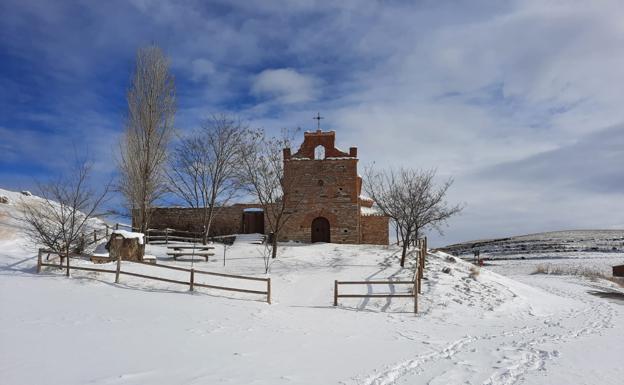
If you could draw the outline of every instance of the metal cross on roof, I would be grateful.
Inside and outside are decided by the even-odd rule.
[[[319,112],[318,114],[317,112],[317,116],[312,119],[318,120],[317,121],[317,129],[320,130],[320,120],[325,118],[323,117],[321,117]]]

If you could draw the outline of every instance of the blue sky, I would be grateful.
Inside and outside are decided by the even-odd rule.
[[[33,188],[33,178],[45,178],[66,169],[73,158],[74,146],[94,159],[97,180],[107,180],[114,172],[114,158],[126,108],[125,95],[137,47],[157,43],[169,55],[176,80],[178,101],[176,125],[181,131],[195,127],[207,114],[223,112],[239,115],[253,126],[275,131],[284,128],[314,129],[313,116],[320,110],[324,128],[336,130],[339,147],[359,146],[360,164],[398,165],[421,168],[437,167],[440,176],[456,178],[448,198],[468,204],[464,214],[450,222],[445,237],[433,236],[438,243],[550,230],[582,228],[624,228],[624,70],[624,7],[620,1],[339,1],[106,1],[94,2],[5,0],[0,5],[0,186],[12,189]]]

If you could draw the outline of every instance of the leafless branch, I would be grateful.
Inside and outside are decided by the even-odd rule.
[[[202,210],[201,222],[205,241],[209,234],[213,218],[219,208],[227,204],[237,193],[239,184],[238,179],[238,173],[244,136],[247,132],[247,128],[240,120],[223,115],[213,115],[203,123],[201,128],[186,136],[180,137],[176,146],[174,147],[166,173],[168,178],[170,191],[184,201],[188,206]]]
[[[263,130],[253,130],[248,133],[241,159],[241,178],[242,186],[252,195],[256,197],[263,208],[265,215],[265,219],[272,234],[272,259],[277,256],[277,243],[280,233],[290,218],[298,204],[294,199],[300,198],[288,196],[284,192],[293,191],[294,186],[298,182],[297,178],[284,178],[283,149],[291,147],[293,132],[283,129],[281,137],[268,137]]]
[[[99,211],[107,199],[110,188],[110,183],[106,184],[99,193],[88,185],[91,168],[88,163],[77,161],[70,175],[45,183],[38,183],[38,197],[22,201],[21,207],[22,215],[22,220],[25,224],[27,237],[36,245],[45,247],[62,256],[67,256],[71,251],[79,252],[82,245],[82,237],[85,232],[90,231],[92,226],[91,219],[102,215]]]
[[[175,88],[173,76],[169,73],[169,61],[158,47],[150,46],[138,50],[135,69],[131,86],[127,93],[128,111],[125,134],[120,145],[119,169],[120,175],[118,189],[124,195],[128,210],[132,213],[135,224],[143,231],[147,230],[153,205],[168,190],[163,167],[167,159],[167,148],[173,136],[173,123],[175,112]]]
[[[434,179],[436,174],[435,170],[418,170],[401,168],[397,170],[392,169],[377,171],[370,167],[365,170],[365,176],[364,187],[366,191],[384,213],[392,219],[403,247],[401,261],[403,267],[410,242],[420,237],[424,229],[431,228],[441,231],[441,226],[449,218],[461,212],[463,205],[450,206],[445,199],[446,193],[453,182],[451,178],[441,185],[436,187]]]

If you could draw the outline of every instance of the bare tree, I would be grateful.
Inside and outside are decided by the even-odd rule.
[[[82,236],[89,228],[91,219],[100,215],[99,209],[104,204],[109,191],[109,183],[99,192],[89,186],[90,165],[85,162],[78,162],[70,175],[44,184],[38,183],[38,198],[30,199],[22,201],[21,208],[27,236],[34,244],[44,246],[60,256],[63,264],[63,257],[67,258],[68,274],[69,276],[69,253],[75,250],[81,248]]]
[[[445,223],[448,218],[459,213],[463,208],[461,204],[450,206],[445,199],[446,193],[453,182],[450,178],[437,188],[434,181],[436,170],[418,170],[401,168],[397,170],[389,169],[390,170],[375,171],[372,167],[365,170],[366,179],[364,185],[366,191],[376,203],[382,212],[391,218],[395,226],[402,245],[402,251],[400,265],[404,266],[409,243],[421,237],[424,229],[429,228],[435,229],[441,233],[441,225]]]
[[[201,222],[203,230],[203,241],[206,242],[210,231],[212,221],[219,208],[228,203],[236,195],[238,183],[237,174],[242,146],[243,138],[247,131],[246,126],[239,120],[223,115],[209,117],[203,124],[201,128],[190,135],[182,137],[174,148],[170,160],[170,165],[167,173],[169,181],[170,190],[192,208],[201,209]]]
[[[263,260],[265,270],[265,274],[269,274],[268,273],[271,267],[272,263],[274,257],[272,257],[273,251],[273,245],[268,244],[270,243],[265,243],[262,248],[258,250],[258,251],[261,256]]]
[[[300,202],[300,198],[288,194],[298,182],[297,176],[284,177],[283,150],[290,147],[293,133],[283,129],[281,137],[268,137],[263,130],[249,131],[241,157],[241,177],[242,185],[251,195],[255,196],[263,208],[265,215],[265,220],[272,235],[271,242],[272,249],[271,254],[272,258],[276,258],[277,254],[278,241],[280,234]]]
[[[152,205],[167,191],[166,179],[163,168],[167,158],[167,149],[174,133],[173,126],[175,111],[175,90],[174,79],[169,70],[169,61],[158,47],[151,46],[137,50],[136,63],[130,88],[127,93],[128,111],[125,133],[121,143],[119,163],[120,177],[118,188],[125,198],[126,204],[133,217],[134,223],[142,233],[148,229]]]

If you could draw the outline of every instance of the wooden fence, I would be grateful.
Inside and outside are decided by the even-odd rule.
[[[200,243],[203,241],[203,237],[198,233],[185,232],[179,231],[172,229],[166,229],[162,230],[156,229],[148,229],[146,232],[146,242],[154,244],[167,244],[170,242],[183,242]],[[189,235],[178,235],[186,233]]]
[[[362,281],[334,281],[334,306],[338,306],[338,298],[413,298],[414,302],[414,313],[418,313],[418,295],[421,294],[421,281],[423,277],[426,258],[427,243],[426,238],[416,240],[417,264],[412,281],[386,280]],[[397,293],[387,293],[377,294],[373,293],[359,294],[340,294],[339,289],[341,285],[350,285],[354,286],[359,285],[411,285],[411,292]]]
[[[125,275],[142,278],[177,284],[188,286],[190,291],[193,291],[195,287],[200,287],[219,290],[255,294],[266,296],[266,302],[271,304],[271,278],[266,278],[252,277],[212,272],[201,270],[166,265],[132,261],[125,261],[155,268],[167,269],[185,272],[189,273],[189,280],[185,281],[125,271],[121,269],[121,259],[117,260],[116,270],[110,270],[97,268],[77,266],[71,265],[68,260],[66,265],[43,262],[42,254],[53,254],[53,252],[43,249],[39,249],[37,265],[37,273],[40,273],[42,266],[55,267],[67,270],[68,277],[71,269],[76,270],[88,271],[115,274],[115,283],[119,283],[120,275]],[[237,280],[260,281],[266,284],[266,290],[255,290],[224,286],[206,284],[195,281],[195,274],[229,278]],[[69,257],[74,257],[78,255],[74,254]]]
[[[172,242],[177,242],[202,243],[204,239],[203,237],[203,233],[168,228],[164,229],[146,229],[145,236],[146,243],[155,244],[168,244]],[[214,241],[226,244],[232,244],[235,237],[232,235],[223,235],[221,236],[213,236],[205,238],[208,241]],[[114,227],[117,231],[120,227],[126,228],[132,231],[139,231],[139,229],[126,224],[116,223]]]
[[[81,242],[85,247],[94,244],[103,239],[107,239],[111,232],[110,228],[107,223],[104,228],[99,229],[95,229],[91,232],[81,234]]]

